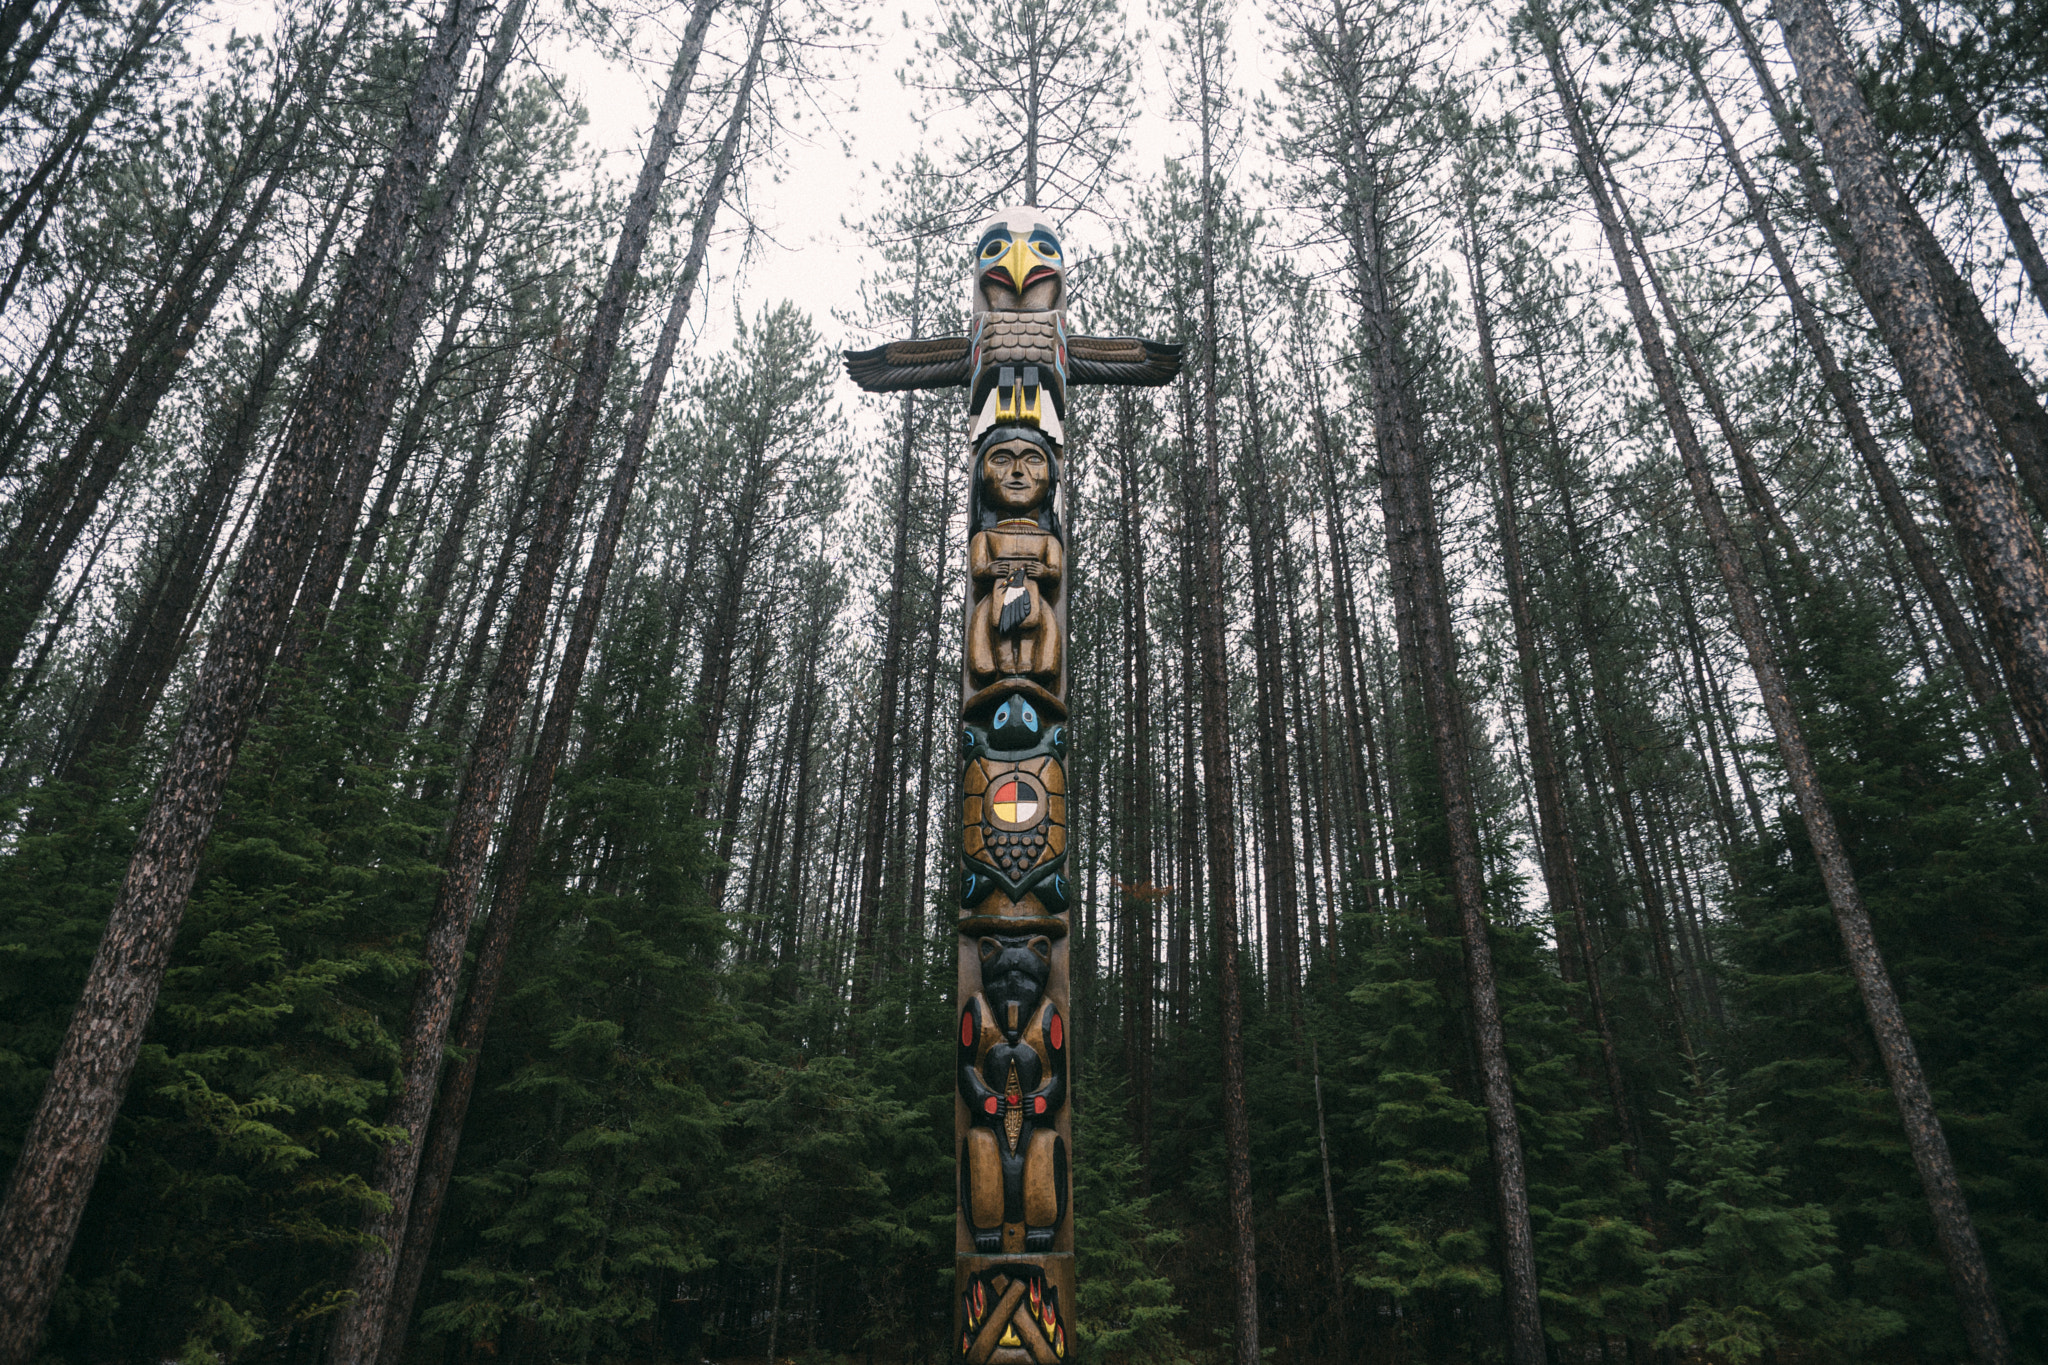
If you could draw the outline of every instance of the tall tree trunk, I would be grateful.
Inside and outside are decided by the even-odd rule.
[[[1914,0],[1897,0],[1903,29],[1929,64],[1955,126],[2006,230],[2011,244],[2038,304],[2048,313],[2048,259],[2044,259],[2042,249],[2009,180],[1958,77],[1950,65],[1943,46],[1929,28]]]
[[[1156,883],[1153,834],[1151,629],[1138,467],[1140,440],[1133,397],[1126,388],[1116,393],[1116,445],[1126,646],[1130,703],[1127,770],[1134,775],[1128,786],[1127,842],[1120,866],[1126,889],[1121,918],[1127,927],[1123,958],[1125,1068],[1134,1146],[1138,1152],[1140,1193],[1149,1193],[1151,1174],[1151,1075],[1156,949],[1154,936],[1161,895]]]
[[[1632,1147],[1636,1141],[1612,1031],[1607,1015],[1600,966],[1595,956],[1574,845],[1567,826],[1559,763],[1551,730],[1550,704],[1541,679],[1533,614],[1522,559],[1516,479],[1509,448],[1506,415],[1496,364],[1490,309],[1475,208],[1468,193],[1465,225],[1473,310],[1499,483],[1496,520],[1511,616],[1534,788],[1542,868],[1557,933],[1561,974],[1567,982],[1575,979],[1574,965],[1582,969],[1617,1125]]]
[[[523,24],[527,0],[510,0],[502,15],[461,130],[441,176],[438,197],[421,224],[403,286],[393,308],[384,354],[355,418],[354,451],[347,474],[328,505],[319,548],[309,567],[295,606],[294,631],[281,656],[284,666],[294,669],[311,639],[320,633],[349,558],[357,517],[427,316],[432,293],[491,126],[501,84]],[[491,229],[489,214],[477,230],[478,241],[445,323],[440,361],[451,346]],[[417,402],[424,403],[438,377],[436,364],[428,366]],[[387,476],[387,485],[396,481],[402,469],[395,461]]]
[[[918,831],[908,899],[909,912],[920,919],[925,911],[928,859],[932,822],[929,817],[939,665],[939,632],[950,597],[946,591],[951,531],[951,466],[949,462],[942,477],[937,516],[933,600],[927,623],[927,648],[922,670],[924,677],[920,741],[918,793],[913,818]]]
[[[1903,230],[1903,241],[1929,278],[1940,314],[1946,319],[1968,378],[2037,511],[2048,512],[2048,414],[2034,388],[1983,311],[1980,300],[1956,270],[1912,200],[1891,176],[1895,225]],[[1771,67],[1737,0],[1722,0],[1779,132],[1783,149],[1796,168],[1809,209],[1824,226],[1837,255],[1873,317],[1889,307],[1887,277],[1858,249],[1845,204],[1837,204],[1830,194],[1818,159],[1806,142],[1799,119],[1782,96]],[[1843,70],[1853,81],[1853,66],[1844,55]]]
[[[1501,1223],[1508,1358],[1516,1365],[1542,1365],[1546,1361],[1524,1160],[1496,984],[1486,911],[1483,865],[1467,751],[1464,712],[1455,677],[1454,642],[1428,464],[1398,351],[1401,328],[1391,282],[1375,163],[1366,143],[1362,110],[1351,104],[1343,160],[1346,228],[1353,254],[1353,291],[1358,299],[1369,355],[1374,424],[1381,465],[1381,495],[1389,564],[1406,615],[1448,834],[1453,895],[1459,910],[1467,987]],[[1357,69],[1347,60],[1339,70]]]
[[[680,118],[717,0],[697,0],[684,34],[589,332],[513,606],[449,825],[448,847],[405,1035],[401,1088],[385,1121],[404,1135],[381,1153],[371,1185],[390,1204],[369,1216],[349,1282],[356,1296],[339,1316],[327,1350],[334,1365],[369,1365],[378,1355],[455,1000],[455,991],[503,781],[575,510],[576,502],[634,287],[674,147]]]
[[[26,1365],[30,1361],[141,1045],[212,823],[284,622],[290,591],[304,567],[315,507],[346,441],[342,421],[369,364],[375,331],[473,33],[481,0],[448,0],[417,76],[397,145],[367,212],[353,259],[244,554],[220,616],[187,713],[146,816],[81,998],[59,1050],[0,1207],[0,1365]]]
[[[1680,31],[1679,43],[1691,70],[1694,92],[1709,114],[1725,159],[1743,192],[1753,222],[1760,235],[1802,335],[1887,518],[1901,545],[1971,694],[1985,716],[1995,745],[2003,752],[2015,752],[2021,745],[2003,692],[1951,590],[1933,551],[1869,426],[1867,416],[1822,327],[1818,314],[1797,276],[1776,230],[1763,192],[1754,181],[1700,69],[1698,53]],[[2035,749],[2034,759],[2041,772],[2048,776],[2048,750]]]
[[[8,17],[0,22],[0,113],[5,111],[46,46],[73,6],[73,0],[60,0],[36,26],[26,41],[19,41],[20,29],[31,15],[35,0],[10,0],[4,12]]]
[[[352,168],[291,299],[261,345],[256,363],[241,389],[223,400],[210,427],[221,432],[218,444],[178,521],[178,528],[131,617],[86,717],[70,745],[57,777],[73,778],[101,744],[130,745],[136,741],[175,665],[190,621],[203,608],[202,575],[221,534],[229,500],[246,467],[260,427],[261,417],[284,366],[311,316],[312,299],[357,180]]]
[[[381,1365],[397,1365],[403,1354],[411,1316],[452,1173],[488,1027],[541,836],[557,770],[563,756],[633,491],[706,255],[711,232],[730,177],[759,62],[762,37],[772,7],[764,4],[733,112],[694,223],[692,237],[663,328],[647,366],[596,533],[571,628],[533,756],[522,776],[502,845],[495,891],[457,1036],[460,1060],[444,1081],[415,1194],[378,1358]]]
[[[94,125],[123,86],[136,74],[180,0],[145,0],[131,19],[123,45],[88,95],[79,104],[0,213],[0,239],[5,239],[40,195],[48,203],[56,199],[61,169],[74,161]],[[0,312],[4,312],[24,263],[32,253],[35,232],[26,233],[7,287],[0,291]]]
[[[1797,713],[1736,550],[1734,537],[1606,187],[1602,165],[1562,61],[1558,40],[1546,17],[1539,19],[1539,34],[1583,173],[1617,268],[1642,348],[1727,590],[1734,624],[1745,646],[1765,709],[1901,1114],[1973,1351],[1986,1365],[2006,1365],[2012,1358],[1985,1264],[1940,1123]],[[1952,461],[1997,462],[1926,275],[1896,221],[1897,192],[1883,184],[1882,154],[1824,0],[1774,0],[1843,195],[1845,212],[1869,270],[1893,283],[1886,303],[1913,319],[1898,335],[1921,343],[1893,349],[1923,419],[1938,471]],[[2035,632],[2048,647],[2048,600],[2035,596]],[[2016,496],[2007,481],[1999,513],[2019,518]],[[1959,503],[1950,508],[1966,538],[1987,528],[1966,521]],[[1971,499],[1981,506],[1987,491],[1978,488]]]
[[[5,407],[0,410],[0,476],[10,472],[38,426],[44,401],[67,370],[66,363],[77,343],[81,325],[91,313],[105,283],[99,272],[89,272],[76,281],[45,334],[36,354],[11,387]]]
[[[1908,248],[1898,183],[1855,79],[1855,69],[1824,0],[1794,0],[1775,6],[1836,186],[1861,271],[1876,285],[1868,298],[1882,338],[1900,374],[1947,510],[2023,723],[2036,750],[2048,750],[2048,566],[1963,362],[1960,344],[1922,260]]]
[[[863,813],[860,880],[856,903],[856,953],[850,1005],[857,1040],[869,991],[879,982],[880,964],[875,950],[884,882],[884,858],[893,804],[888,797],[897,791],[896,747],[905,625],[903,609],[910,557],[909,516],[916,455],[916,394],[906,392],[901,398],[890,578],[882,603],[882,650],[873,689],[876,705],[873,729],[874,746],[860,809]],[[917,250],[911,292],[910,336],[919,335],[924,297],[923,272],[925,251]]]
[[[1214,167],[1216,48],[1220,35],[1205,9],[1191,27],[1190,56],[1198,83],[1202,386],[1201,453],[1204,486],[1195,491],[1192,547],[1198,556],[1199,575],[1193,596],[1198,642],[1200,734],[1205,848],[1221,1000],[1222,1101],[1236,1365],[1259,1365],[1259,1308],[1256,1243],[1251,1196],[1250,1141],[1246,1094],[1236,857],[1235,804],[1229,720],[1229,658],[1225,627],[1227,582],[1223,568],[1224,484],[1220,455],[1218,288],[1216,250],[1219,185]]]
[[[1284,689],[1285,658],[1277,618],[1279,609],[1274,543],[1277,535],[1271,479],[1264,457],[1265,436],[1255,366],[1245,372],[1243,449],[1250,476],[1246,490],[1252,576],[1256,715],[1260,749],[1261,803],[1268,832],[1262,867],[1266,897],[1272,984],[1287,1010],[1298,1043],[1303,1037],[1300,926]],[[1243,340],[1243,355],[1254,356],[1248,331]]]
[[[358,10],[353,11],[324,49],[308,54],[313,67],[304,90],[295,91],[281,78],[267,110],[223,181],[221,196],[210,218],[191,243],[174,278],[164,281],[154,308],[128,340],[95,407],[66,452],[40,482],[0,555],[0,582],[5,582],[5,612],[0,614],[0,675],[11,669],[38,612],[80,536],[99,511],[102,499],[145,435],[227,288],[236,280],[240,263],[268,220],[270,206],[289,172],[297,167],[299,147],[354,30]],[[253,201],[230,237],[245,192],[265,170]],[[301,107],[291,124],[279,126],[295,92]]]

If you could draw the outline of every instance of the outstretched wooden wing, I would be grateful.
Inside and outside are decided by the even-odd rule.
[[[965,386],[970,380],[970,343],[965,336],[897,341],[873,349],[843,352],[848,375],[863,389],[870,392],[889,392]]]
[[[1072,336],[1068,340],[1069,377],[1070,383],[1142,386],[1157,386],[1170,383],[1179,373],[1182,345],[1127,337]]]

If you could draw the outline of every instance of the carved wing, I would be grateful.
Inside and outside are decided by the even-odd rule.
[[[1068,340],[1069,376],[1071,383],[1143,386],[1157,386],[1170,383],[1179,373],[1182,349],[1179,344],[1124,337],[1071,336]]]
[[[870,392],[888,392],[965,386],[970,380],[970,344],[964,335],[893,342],[873,349],[843,352],[848,375],[863,389]]]

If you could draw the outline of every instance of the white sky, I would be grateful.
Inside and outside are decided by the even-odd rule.
[[[872,30],[838,62],[844,75],[819,104],[832,110],[828,129],[808,110],[809,135],[784,140],[786,167],[779,184],[757,177],[751,190],[756,222],[768,239],[748,266],[735,301],[732,281],[739,255],[731,239],[723,241],[711,294],[697,310],[701,347],[725,343],[735,309],[749,317],[765,304],[792,298],[812,312],[826,338],[839,342],[842,329],[832,314],[854,309],[867,262],[850,250],[840,222],[859,220],[878,208],[885,173],[924,146],[941,165],[970,123],[968,114],[938,110],[927,133],[914,120],[927,101],[923,93],[905,88],[896,73],[914,60],[913,38],[935,7],[927,0],[847,7],[845,12],[869,16]],[[651,28],[641,46],[649,55],[636,69],[582,46],[549,54],[569,90],[588,108],[587,142],[605,154],[607,171],[622,178],[634,174],[672,42]],[[1131,125],[1126,171],[1145,176],[1182,149],[1181,130],[1166,116],[1161,41],[1139,35],[1164,26],[1146,14],[1133,13],[1129,29],[1140,49],[1139,113]],[[1249,18],[1239,15],[1236,82],[1248,92],[1270,91],[1279,68]],[[1072,219],[1066,233],[1070,260],[1086,256],[1103,234],[1097,212]],[[1123,191],[1113,190],[1098,212],[1112,218],[1123,211]],[[672,11],[679,26],[684,9],[679,3]]]

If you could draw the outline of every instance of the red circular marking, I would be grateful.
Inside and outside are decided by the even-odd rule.
[[[995,1096],[991,1096],[984,1100],[984,1108],[985,1112],[992,1115],[997,1112],[998,1100]]]
[[[1034,1113],[1042,1114],[1046,1112],[1047,1102],[1044,1097],[1035,1097],[1034,1102]]]
[[[1063,1028],[1061,1017],[1055,1013],[1050,1023],[1050,1038],[1051,1046],[1056,1050],[1063,1048]]]
[[[975,1040],[975,1015],[971,1007],[963,1012],[960,1033],[960,1039],[962,1047],[972,1047]]]

